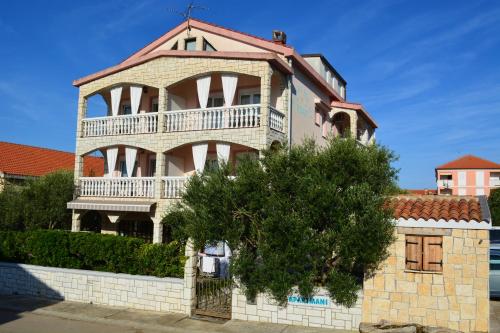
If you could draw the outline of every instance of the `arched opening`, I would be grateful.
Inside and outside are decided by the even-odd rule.
[[[84,171],[85,169],[85,159],[92,161],[96,159],[100,164],[101,168],[99,172],[92,175],[88,173],[84,172],[84,176],[79,178],[79,190],[80,196],[95,197],[154,197],[154,191],[156,168],[156,153],[142,148],[120,145],[117,146],[103,147],[89,153],[84,156]]]
[[[282,146],[282,143],[279,141],[273,141],[270,146],[270,150],[274,152],[276,152],[280,150],[281,150]]]
[[[344,112],[337,112],[333,117],[333,135],[337,137],[347,138],[347,137],[351,136],[351,120],[349,114],[348,114]]]
[[[159,89],[154,87],[128,83],[104,88],[87,97],[87,112],[85,116],[86,118],[110,116],[116,116],[131,115],[134,111],[132,107],[132,99],[138,98],[138,106],[137,113],[141,114],[153,112],[158,112],[158,105]],[[115,97],[118,101],[116,110],[113,110],[113,100]],[[120,93],[114,92],[117,88],[121,88]]]
[[[118,235],[123,236],[139,238],[144,240],[147,242],[152,242],[153,238],[153,231],[154,225],[150,217],[143,213],[129,213],[121,217],[118,223]]]
[[[197,169],[200,172],[212,168],[217,168],[220,163],[227,163],[232,166],[234,172],[240,160],[243,156],[258,156],[258,150],[239,144],[226,142],[210,141],[184,145],[165,152],[165,167],[162,187],[163,189],[163,197],[168,198],[180,198],[186,182],[190,176],[194,174]]]
[[[231,101],[225,101],[224,90],[222,79],[223,73],[207,73],[207,74],[186,79],[167,87],[168,93],[168,102],[167,109],[170,111],[192,109],[203,108],[199,101],[197,80],[201,77],[210,77],[210,81],[205,88],[207,90],[208,96],[206,108],[241,105],[260,104],[261,92],[261,81],[260,77],[252,76],[244,74],[231,74],[237,77],[236,85],[233,97]]]
[[[94,210],[90,210],[83,214],[81,218],[80,230],[88,232],[101,233],[102,223],[102,216],[100,212]]]

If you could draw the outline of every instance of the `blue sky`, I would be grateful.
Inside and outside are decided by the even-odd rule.
[[[434,188],[434,167],[469,152],[500,163],[500,1],[351,1],[252,1],[251,5],[229,0],[204,0],[199,2],[210,9],[194,13],[196,17],[235,29],[269,38],[273,29],[287,31],[289,42],[301,53],[323,53],[348,82],[348,100],[362,102],[379,124],[377,139],[399,154],[400,186],[407,188]],[[102,1],[40,1],[2,1],[0,8],[0,140],[73,151],[75,146],[77,91],[71,84],[72,80],[116,64],[135,51],[164,33],[182,21],[180,17],[170,12],[169,8],[182,9],[188,1],[147,0],[143,1],[118,0]]]

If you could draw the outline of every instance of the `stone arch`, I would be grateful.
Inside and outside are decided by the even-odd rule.
[[[351,116],[347,113],[342,111],[334,114],[332,118],[333,128],[333,132],[334,136],[345,137],[343,138],[348,137],[352,135],[351,130]]]

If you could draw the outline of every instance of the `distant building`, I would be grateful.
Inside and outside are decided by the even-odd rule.
[[[75,165],[75,154],[73,153],[54,150],[46,148],[36,147],[13,143],[4,142],[0,142],[0,191],[2,191],[6,183],[19,183],[29,178],[38,177],[45,175],[49,173],[61,170],[74,171]],[[84,173],[88,176],[97,176],[101,177],[104,173],[104,159],[92,156],[86,156],[84,162]]]
[[[470,195],[489,195],[492,188],[500,188],[500,164],[471,155],[466,155],[455,160],[439,166],[435,170],[436,178],[437,182],[438,194],[461,195],[459,196]]]

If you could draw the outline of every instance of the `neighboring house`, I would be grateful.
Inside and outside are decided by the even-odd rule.
[[[274,30],[272,41],[194,19],[179,25],[117,65],[75,81],[74,85],[79,88],[75,178],[79,188],[79,196],[67,205],[73,212],[73,231],[92,229],[82,217],[89,213],[99,217],[101,232],[141,237],[154,242],[162,242],[163,234],[161,220],[168,208],[180,197],[186,181],[194,173],[216,165],[220,161],[235,164],[242,155],[258,155],[262,150],[279,143],[298,144],[306,137],[314,138],[319,144],[325,144],[327,135],[352,136],[362,144],[368,144],[374,141],[377,125],[361,104],[347,102],[346,81],[321,54],[301,55],[286,43],[286,34]],[[88,178],[82,172],[82,161],[84,156],[99,150],[106,158],[106,176]],[[107,112],[96,118],[88,118],[88,99],[94,95],[100,95],[107,105]]]
[[[6,183],[20,183],[29,178],[39,177],[55,171],[62,170],[74,171],[75,165],[75,154],[46,148],[36,147],[19,144],[4,142],[0,142],[0,191],[2,191]],[[87,156],[84,162],[85,168],[84,175],[102,176],[104,169],[104,162],[102,158]]]
[[[470,155],[466,155],[455,160],[439,166],[435,170],[438,192],[440,194],[463,195],[484,195],[489,196],[491,190],[500,187],[500,164]]]
[[[418,195],[434,195],[438,194],[436,189],[408,189],[406,190],[405,191],[409,193],[407,194]]]
[[[426,196],[402,196],[392,199],[388,205],[393,209],[396,227],[396,241],[389,248],[390,254],[378,272],[364,283],[364,297],[362,307],[362,322],[376,323],[383,319],[399,323],[415,323],[428,326],[440,326],[465,332],[487,332],[489,321],[489,294],[488,289],[489,267],[489,232],[491,221],[486,197]]]

